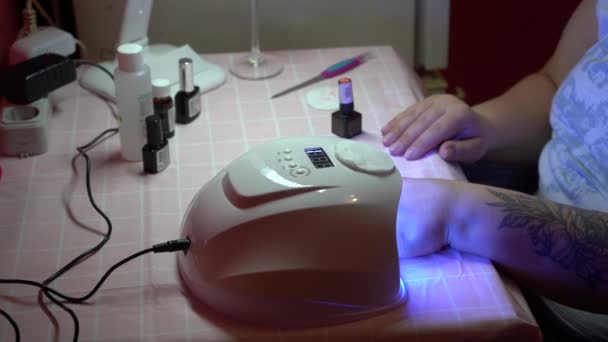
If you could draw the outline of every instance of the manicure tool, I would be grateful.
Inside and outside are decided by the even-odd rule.
[[[337,63],[329,67],[323,71],[318,75],[308,80],[290,88],[278,93],[271,97],[273,99],[302,88],[323,80],[331,78],[342,74],[360,65],[371,57],[371,53],[368,52],[355,57],[344,60]]]

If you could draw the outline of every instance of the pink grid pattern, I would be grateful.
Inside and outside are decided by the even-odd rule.
[[[280,137],[299,135],[330,135],[330,113],[310,108],[305,101],[306,89],[270,101],[270,95],[317,74],[326,65],[372,50],[375,58],[347,74],[352,78],[357,109],[364,114],[364,134],[356,139],[380,146],[379,128],[393,116],[421,97],[422,92],[411,69],[402,63],[391,47],[368,47],[281,51],[275,53],[286,61],[285,69],[278,77],[264,81],[243,81],[230,76],[223,86],[202,96],[203,115],[191,124],[177,127],[176,137],[170,140],[172,165],[160,175],[142,175],[142,164],[125,162],[120,158],[118,137],[114,136],[90,152],[93,163],[92,183],[95,199],[114,222],[114,234],[104,250],[55,282],[58,289],[75,294],[89,290],[109,266],[126,256],[156,243],[178,237],[180,221],[195,192],[225,165],[256,144]],[[540,340],[540,332],[517,287],[499,275],[488,260],[445,249],[435,255],[401,261],[401,269],[406,281],[409,299],[402,308],[367,320],[337,326],[302,330],[268,330],[238,325],[212,312],[190,305],[177,281],[175,254],[148,255],[123,266],[114,273],[90,305],[71,305],[81,319],[81,341],[140,340],[163,341],[201,340],[210,341],[243,339],[320,341],[337,339],[400,340],[508,340]],[[25,159],[1,158],[0,209],[0,277],[17,277],[41,280],[100,239],[106,224],[89,205],[84,184],[84,161],[80,158],[72,165],[76,147],[87,142],[104,129],[116,126],[110,106],[72,83],[51,96],[54,110],[50,124],[50,150],[46,154]],[[22,286],[1,286],[0,305],[19,322],[24,341],[70,340],[73,332],[70,318],[55,306],[49,307],[59,323],[56,328],[38,305],[36,290]],[[409,163],[402,158],[394,158],[403,176],[464,179],[459,169],[431,154],[419,161]],[[238,54],[218,54],[205,57],[227,69]],[[13,340],[12,328],[0,318],[0,340]],[[318,85],[334,85],[334,79]]]

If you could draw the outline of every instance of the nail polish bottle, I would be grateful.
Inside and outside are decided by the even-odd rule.
[[[354,104],[352,86],[352,82],[350,78],[342,78],[338,80],[339,90],[340,109],[332,114],[332,133],[343,138],[351,138],[361,133],[362,131],[362,115],[358,112],[354,110]]]
[[[159,116],[162,120],[163,136],[168,139],[173,137],[175,132],[175,109],[173,99],[171,96],[170,87],[170,82],[168,79],[161,78],[152,80],[153,92],[153,96],[154,114]]]
[[[164,170],[169,166],[170,162],[169,146],[168,141],[163,135],[162,122],[161,118],[156,115],[150,115],[146,119],[147,144],[142,149],[144,172],[151,174],[155,174]]]
[[[198,117],[201,111],[200,88],[194,85],[193,76],[193,66],[191,58],[181,58],[179,62],[180,90],[175,94],[176,122],[179,123],[185,124],[189,123]]]

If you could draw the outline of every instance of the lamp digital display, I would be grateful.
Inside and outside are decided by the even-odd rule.
[[[305,148],[305,152],[315,167],[316,169],[321,168],[334,167],[334,165],[323,149],[319,147],[314,148]]]

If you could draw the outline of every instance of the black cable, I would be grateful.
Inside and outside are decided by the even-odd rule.
[[[79,154],[85,158],[86,164],[86,185],[88,197],[91,204],[94,208],[104,219],[107,225],[107,231],[102,240],[96,245],[79,255],[57,271],[41,283],[46,286],[59,277],[101,249],[109,240],[112,233],[112,224],[108,216],[99,208],[92,195],[91,182],[91,164],[90,159],[86,153],[89,149],[93,147],[103,138],[110,133],[114,134],[118,131],[117,127],[105,130],[88,143],[82,146],[77,147]],[[47,290],[43,290],[46,297],[65,311],[70,315],[74,323],[74,336],[73,341],[77,341],[79,334],[79,322],[78,318],[73,311],[55,298]]]
[[[100,142],[100,140],[110,133],[114,134],[119,131],[116,127],[104,131],[88,143],[77,148],[78,153],[85,158],[86,164],[86,182],[87,194],[90,202],[94,209],[105,219],[107,226],[107,231],[102,240],[96,245],[82,253],[45,280],[41,283],[33,281],[21,279],[0,279],[0,283],[11,284],[9,283],[34,286],[40,288],[49,299],[70,315],[74,323],[74,330],[73,341],[78,341],[79,333],[79,321],[77,315],[68,307],[52,295],[55,295],[69,302],[77,303],[84,302],[96,293],[103,283],[115,269],[135,258],[150,252],[170,252],[189,249],[190,240],[174,240],[155,245],[151,248],[136,253],[122,260],[114,265],[107,271],[96,285],[87,295],[80,297],[73,297],[67,296],[49,287],[48,285],[69,270],[100,250],[109,240],[112,233],[112,224],[109,218],[98,206],[93,197],[90,183],[91,165],[90,159],[86,152]],[[105,73],[113,80],[113,74],[107,69],[101,65],[90,61],[82,60],[74,60],[76,66],[85,65],[96,67]],[[19,328],[17,324],[8,313],[0,309],[0,312],[12,325],[16,335],[16,341],[20,340]]]
[[[91,164],[90,159],[86,153],[90,149],[100,142],[101,138],[106,138],[111,136],[105,136],[111,133],[112,135],[118,133],[117,127],[105,130],[88,143],[77,148],[78,153],[85,158],[86,164],[86,185],[88,197],[91,204],[94,208],[104,219],[108,227],[103,239],[97,244],[72,260],[48,278],[41,284],[46,287],[53,281],[101,249],[109,240],[112,233],[112,224],[108,216],[99,208],[92,195],[91,182]],[[46,297],[70,315],[74,323],[74,336],[73,341],[77,341],[79,334],[79,320],[75,313],[68,307],[51,295],[47,289],[43,289]],[[13,320],[8,319],[13,323],[17,326]]]
[[[91,182],[91,164],[90,159],[86,153],[90,149],[100,142],[101,138],[106,138],[111,136],[105,136],[111,133],[112,135],[118,133],[117,127],[105,130],[88,143],[77,148],[78,153],[85,158],[86,164],[86,185],[88,197],[91,204],[94,208],[104,219],[108,227],[103,239],[96,245],[79,255],[48,278],[42,283],[45,287],[53,281],[101,249],[109,240],[112,233],[112,224],[108,216],[99,208],[92,195]],[[44,288],[45,296],[70,315],[74,323],[74,341],[78,341],[79,329],[79,322],[77,317],[73,311],[55,298]],[[10,322],[18,329],[15,320],[9,319]],[[6,315],[7,319],[11,316]]]
[[[107,231],[102,240],[96,245],[81,254],[72,260],[67,264],[44,281],[43,285],[48,285],[53,281],[75,266],[101,249],[109,240],[112,233],[112,224],[108,216],[99,208],[92,195],[91,180],[91,164],[90,159],[86,152],[100,142],[106,135],[111,133],[110,137],[118,132],[118,128],[114,128],[105,130],[88,143],[77,148],[78,153],[85,158],[86,164],[86,182],[87,194],[90,202],[93,207],[104,219],[107,225]],[[44,293],[50,300],[69,314],[73,320],[74,326],[73,342],[78,341],[79,331],[79,322],[78,318],[73,311],[62,303],[49,293],[46,289]]]
[[[109,218],[98,206],[93,197],[91,185],[91,164],[89,156],[86,153],[89,149],[95,146],[105,135],[111,133],[115,135],[118,131],[117,127],[105,130],[88,143],[77,148],[79,154],[85,158],[86,164],[86,187],[89,200],[96,212],[102,216],[106,223],[107,227],[107,231],[102,240],[96,245],[81,254],[57,271],[43,282],[43,284],[47,285],[81,262],[101,249],[107,242],[111,236],[113,227]]]
[[[64,294],[39,282],[23,279],[0,279],[0,284],[18,284],[34,286],[46,291],[71,303],[81,303],[92,297],[99,289],[112,272],[119,267],[132,260],[143,255],[151,252],[158,253],[168,252],[185,251],[190,247],[190,240],[186,239],[178,239],[176,240],[171,240],[164,243],[154,245],[153,247],[142,250],[127,257],[116,263],[107,270],[92,290],[89,291],[86,295],[79,297],[72,297]]]
[[[0,315],[4,316],[9,322],[12,326],[15,334],[15,341],[18,342],[20,341],[20,332],[19,328],[17,324],[9,314],[5,311],[1,309],[0,310]]]
[[[59,306],[62,309],[69,314],[72,319],[74,323],[74,325],[73,342],[77,342],[78,341],[79,333],[79,321],[77,316],[74,311],[51,295],[46,291],[45,290],[45,295],[55,304]]]
[[[86,185],[88,197],[91,204],[99,214],[103,217],[107,224],[108,229],[103,239],[98,244],[79,255],[48,278],[43,283],[22,279],[0,279],[0,283],[29,285],[40,288],[49,299],[70,315],[74,323],[74,330],[73,341],[78,341],[79,333],[79,321],[77,315],[70,308],[53,296],[54,295],[73,303],[79,303],[85,301],[94,295],[113,271],[117,268],[133,259],[150,252],[158,253],[161,252],[171,252],[188,249],[190,244],[190,240],[174,240],[155,245],[151,248],[136,253],[122,260],[114,265],[107,271],[96,285],[87,295],[80,297],[71,297],[63,294],[49,287],[50,283],[81,262],[101,249],[110,238],[112,231],[112,225],[108,216],[99,208],[94,199],[90,183],[91,167],[90,157],[85,153],[97,144],[109,134],[114,134],[119,131],[116,127],[104,131],[97,136],[87,144],[77,147],[78,153],[85,158],[86,164]],[[18,327],[16,323],[5,311],[4,315],[18,332]]]
[[[191,243],[189,239],[177,239],[154,245],[153,247],[142,250],[127,257],[116,263],[107,270],[92,290],[84,296],[78,297],[69,296],[62,293],[39,282],[23,279],[0,279],[0,284],[17,284],[33,286],[45,291],[53,295],[61,298],[70,303],[81,303],[92,297],[99,289],[107,279],[111,273],[119,267],[132,260],[138,257],[151,252],[156,253],[185,251],[189,248]],[[79,325],[77,317],[74,312],[62,303],[51,296],[49,298],[63,309],[69,312],[75,323],[75,328],[74,341],[78,340]]]
[[[74,62],[76,66],[83,65],[87,65],[95,67],[99,69],[105,73],[112,79],[114,79],[112,72],[111,72],[106,68],[100,64],[93,62],[85,60],[75,60]]]

